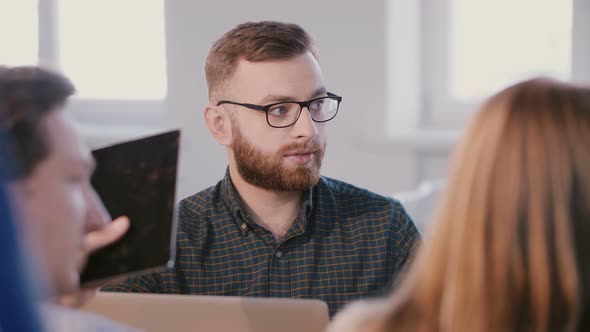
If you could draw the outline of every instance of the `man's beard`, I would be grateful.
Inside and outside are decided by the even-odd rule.
[[[312,140],[302,143],[293,143],[280,148],[274,155],[267,155],[255,149],[253,145],[245,139],[237,127],[233,127],[234,141],[233,147],[234,157],[237,167],[238,172],[243,179],[250,184],[268,190],[288,192],[308,190],[318,182],[320,175],[320,170],[326,144],[321,145],[318,141]],[[308,151],[313,149],[313,159],[308,163],[287,168],[284,164],[283,155],[302,150]]]

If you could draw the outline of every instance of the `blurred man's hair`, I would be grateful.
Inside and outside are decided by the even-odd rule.
[[[74,87],[68,79],[61,75],[48,70],[36,67],[15,67],[9,68],[0,66],[0,136],[3,146],[0,150],[4,155],[1,160],[11,160],[12,162],[5,175],[11,180],[26,178],[32,173],[35,168],[50,152],[50,147],[44,131],[43,120],[46,115],[62,106],[75,91]]]

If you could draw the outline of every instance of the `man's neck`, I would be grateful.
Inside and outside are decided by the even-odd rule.
[[[255,223],[271,231],[274,236],[277,240],[281,240],[286,234],[301,209],[303,198],[303,192],[285,192],[268,190],[249,184],[238,174],[237,169],[230,167],[230,175],[233,183],[248,214]]]

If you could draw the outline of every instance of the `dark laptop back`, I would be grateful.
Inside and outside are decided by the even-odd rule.
[[[175,194],[180,134],[178,130],[118,144],[93,151],[97,166],[92,178],[92,184],[103,201],[106,208],[113,219],[123,215],[128,216],[131,222],[130,229],[121,240],[91,255],[86,268],[81,275],[81,282],[86,285],[120,275],[132,274],[173,265],[174,257],[176,229],[175,214]]]

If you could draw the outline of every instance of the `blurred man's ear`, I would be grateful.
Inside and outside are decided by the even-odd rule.
[[[207,127],[210,132],[217,141],[221,144],[225,146],[231,146],[233,142],[232,127],[231,119],[229,112],[221,107],[208,104],[204,111],[204,116]]]

